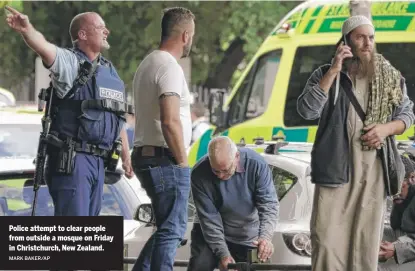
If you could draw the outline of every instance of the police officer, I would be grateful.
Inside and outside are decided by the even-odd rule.
[[[127,136],[124,125],[126,113],[132,113],[132,109],[127,110],[124,85],[112,64],[100,54],[102,50],[109,49],[107,39],[109,32],[103,20],[97,13],[89,12],[76,15],[70,25],[70,34],[74,47],[69,49],[60,48],[48,42],[31,24],[27,16],[10,7],[6,7],[8,13],[6,21],[11,28],[21,34],[26,44],[40,56],[45,67],[51,71],[51,86],[53,86],[51,109],[52,122],[50,132],[58,141],[48,145],[47,184],[54,203],[55,211],[55,216],[96,216],[100,214],[103,189],[105,168],[114,145],[122,148],[121,157],[126,176],[131,178],[133,173],[129,157]],[[120,137],[122,141],[122,147],[119,142]]]

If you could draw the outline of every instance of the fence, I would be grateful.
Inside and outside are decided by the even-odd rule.
[[[301,271],[312,270],[310,265],[293,265],[271,264],[266,264],[241,262],[239,263],[229,264],[227,269],[235,269],[247,271],[262,270],[280,270],[278,271],[293,270]],[[125,266],[124,271],[128,271],[128,264],[135,264],[136,258],[129,257],[125,257],[124,262]],[[182,260],[177,260],[173,263],[175,267],[188,267],[188,261]]]
[[[202,103],[208,106],[209,101],[210,93],[220,90],[225,91],[225,93],[229,93],[229,91],[225,89],[219,89],[213,88],[211,89],[196,85],[192,85],[190,88],[190,92],[192,93],[194,98],[194,102]]]

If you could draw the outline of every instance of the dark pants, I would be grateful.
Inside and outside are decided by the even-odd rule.
[[[216,268],[218,268],[220,259],[215,256],[204,239],[201,227],[199,223],[194,223],[193,228],[191,232],[191,254],[189,262],[188,271],[212,271]],[[236,262],[248,262],[248,251],[255,248],[226,242],[231,255]]]
[[[149,270],[154,271],[172,271],[177,248],[184,236],[186,229],[188,217],[187,218],[188,201],[190,190],[190,167],[183,168],[176,165],[173,158],[168,156],[160,157],[145,157],[141,156],[139,151],[135,147],[132,154],[132,163],[134,171],[138,178],[142,186],[146,191],[151,201],[156,222],[157,229],[144,246],[133,268],[133,271]]]
[[[55,173],[53,169],[56,168],[54,155],[49,156],[51,160],[48,169],[48,175],[47,182],[54,205],[54,216],[98,216],[101,210],[104,180],[105,176],[104,163],[102,158],[88,154],[82,153],[77,153],[75,157],[73,171],[70,175],[66,174]]]

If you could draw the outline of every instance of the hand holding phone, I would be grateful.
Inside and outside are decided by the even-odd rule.
[[[333,71],[337,73],[341,71],[344,60],[344,59],[348,58],[352,58],[353,56],[351,49],[349,46],[345,45],[345,39],[343,39],[343,40],[338,47],[335,54],[334,61],[331,68]]]

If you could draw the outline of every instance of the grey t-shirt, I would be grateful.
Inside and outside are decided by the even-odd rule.
[[[59,98],[63,98],[68,92],[72,87],[75,80],[78,74],[79,68],[79,62],[77,57],[74,53],[67,49],[56,47],[56,57],[54,63],[49,67],[45,67],[52,72],[51,78],[52,84],[56,90],[56,94]]]

